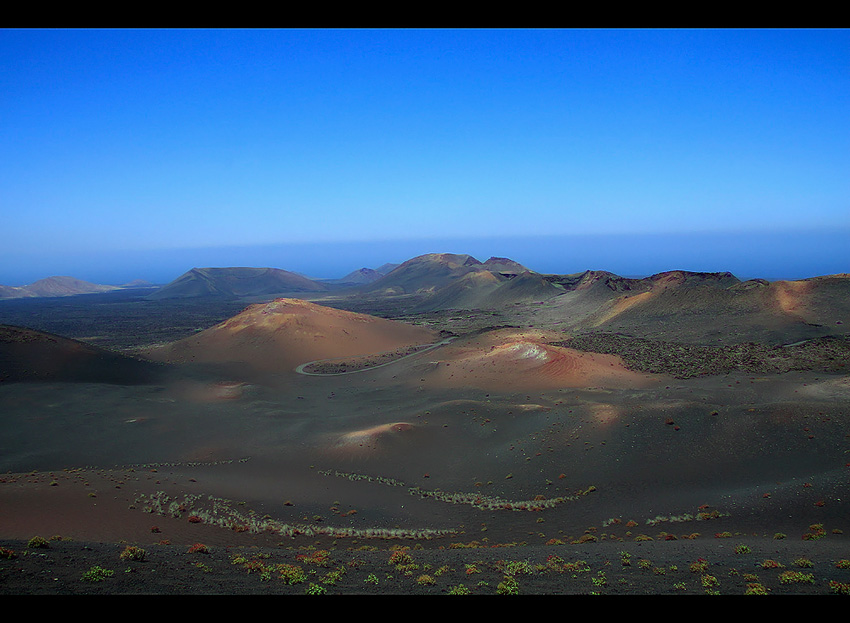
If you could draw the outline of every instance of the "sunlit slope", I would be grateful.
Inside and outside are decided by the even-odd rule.
[[[527,271],[526,267],[506,258],[489,258],[486,262],[481,262],[472,256],[467,254],[431,253],[412,258],[403,263],[386,275],[368,286],[365,291],[374,293],[397,294],[429,293],[437,291],[472,273],[491,273],[497,277],[503,274],[517,274]]]
[[[436,385],[448,387],[474,387],[496,391],[529,391],[535,389],[577,387],[605,387],[618,388],[651,386],[665,377],[634,372],[627,369],[620,358],[616,356],[584,352],[548,344],[558,338],[558,334],[532,330],[503,329],[461,339],[437,351],[439,358],[433,357],[432,368],[426,374],[426,380]]]
[[[301,363],[321,359],[363,355],[388,351],[411,345],[431,343],[439,339],[436,333],[427,329],[367,315],[339,310],[296,299],[283,298],[264,304],[251,305],[241,313],[194,336],[147,351],[145,355],[155,360],[179,363],[198,362],[212,363],[241,362],[256,370],[277,372],[290,370]]]

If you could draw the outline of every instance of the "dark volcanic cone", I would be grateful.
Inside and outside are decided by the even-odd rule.
[[[129,357],[71,339],[27,328],[5,325],[0,325],[0,381],[56,381],[125,384],[135,384],[151,382],[158,378],[162,370],[161,366]]]

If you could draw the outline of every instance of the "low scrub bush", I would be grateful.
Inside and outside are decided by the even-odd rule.
[[[94,566],[85,572],[81,578],[82,581],[93,582],[100,582],[113,575],[115,571],[98,566]]]

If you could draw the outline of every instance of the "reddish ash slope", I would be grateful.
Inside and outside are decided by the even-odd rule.
[[[228,362],[244,362],[255,370],[273,372],[290,370],[301,363],[321,359],[364,355],[387,351],[411,345],[431,343],[439,339],[437,334],[430,330],[367,315],[334,309],[298,299],[281,298],[269,303],[252,305],[239,314],[197,335],[161,347],[148,350],[145,355],[154,360],[178,363],[193,362],[221,363]]]
[[[661,376],[638,373],[628,370],[618,356],[584,352],[548,344],[556,335],[541,331],[526,331],[508,329],[495,331],[473,338],[462,340],[440,350],[441,358],[428,375],[428,380],[438,385],[453,387],[475,387],[494,390],[522,391],[536,389],[571,387],[603,387],[618,388],[647,386],[660,381]]]

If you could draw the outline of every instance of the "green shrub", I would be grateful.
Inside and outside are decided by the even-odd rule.
[[[459,586],[451,587],[448,591],[448,595],[466,595],[471,594],[471,590],[462,584],[457,585]]]
[[[38,536],[33,536],[29,541],[27,545],[28,548],[36,549],[39,548],[49,548],[49,544],[48,540],[42,537]]]
[[[829,584],[830,592],[832,593],[844,595],[850,595],[850,583],[845,583],[839,582],[835,580],[831,580]]]
[[[143,548],[135,546],[127,546],[121,553],[118,557],[122,560],[144,561],[146,555],[146,551]]]
[[[279,574],[282,581],[288,585],[292,585],[302,583],[306,580],[306,575],[303,569],[300,566],[283,563],[276,566],[276,569]]]
[[[765,586],[760,583],[756,582],[752,582],[747,584],[745,592],[745,595],[765,595],[769,594],[768,590]]]
[[[93,566],[86,572],[85,572],[81,578],[82,581],[93,582],[99,582],[104,580],[104,579],[113,575],[114,571],[97,566]]]
[[[504,595],[515,595],[519,594],[519,586],[515,578],[507,575],[502,582],[497,585],[497,594]]]

